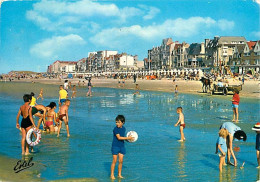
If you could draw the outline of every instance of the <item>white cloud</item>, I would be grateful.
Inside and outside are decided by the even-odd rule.
[[[228,30],[232,30],[234,27],[235,23],[232,21],[230,21],[223,19],[219,20],[217,23],[219,28],[223,31]]]
[[[159,12],[160,14],[160,9],[159,9],[155,7],[149,7],[149,11],[148,14],[143,17],[144,21],[145,20],[153,19]]]
[[[260,4],[260,0],[253,0],[253,2],[256,2],[259,6]]]
[[[254,36],[258,39],[260,39],[260,31],[255,31],[251,33],[254,35],[252,36]]]
[[[69,51],[71,48],[80,46],[85,44],[86,43],[79,35],[71,34],[70,35],[64,36],[55,36],[49,39],[46,39],[32,46],[30,50],[30,53],[39,57],[46,58],[56,58],[60,57],[60,54],[66,54],[66,51]]]
[[[225,20],[221,20],[217,21],[209,17],[191,17],[187,19],[180,18],[176,19],[169,19],[161,24],[156,24],[148,26],[143,27],[139,25],[135,25],[127,27],[115,28],[106,29],[96,34],[96,35],[89,40],[95,44],[106,46],[110,48],[115,48],[119,46],[125,40],[129,41],[133,41],[133,39],[139,39],[152,42],[152,41],[160,39],[167,37],[171,37],[175,39],[178,38],[185,38],[195,36],[202,32],[209,32],[212,28],[216,29],[217,28],[221,30],[228,25],[229,29],[234,27],[234,22]],[[231,25],[228,24],[229,21]]]
[[[95,24],[101,20],[115,22],[125,23],[128,18],[142,16],[146,19],[152,19],[160,10],[156,8],[152,7],[141,8],[129,7],[128,6],[120,8],[116,5],[111,3],[102,3],[90,0],[69,1],[51,0],[43,0],[34,4],[33,5],[33,9],[26,12],[26,18],[34,22],[44,30],[51,31],[59,31],[70,30],[66,27],[75,27],[71,30],[81,30],[82,26],[86,28],[86,24],[90,23],[90,25],[94,22]],[[92,30],[92,27],[88,28]]]

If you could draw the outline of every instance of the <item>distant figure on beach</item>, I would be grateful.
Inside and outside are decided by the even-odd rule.
[[[43,101],[44,98],[43,97],[43,88],[41,88],[40,91],[39,96],[38,94],[37,101],[40,97]]]
[[[32,98],[31,101],[30,106],[34,106],[37,105],[36,100],[37,99],[33,96],[35,95],[32,91],[31,94]]]
[[[52,102],[47,106],[46,107],[50,108],[47,113],[46,116],[47,118],[45,124],[47,133],[48,132],[53,132],[55,131],[53,121],[56,121],[56,115],[55,111],[56,107],[56,103],[54,102]]]
[[[16,119],[16,128],[20,129],[19,120],[20,114],[22,117],[21,125],[22,137],[21,143],[22,151],[22,155],[29,155],[29,146],[26,140],[26,136],[28,131],[30,130],[32,126],[36,128],[35,124],[33,120],[31,112],[31,108],[29,105],[31,101],[31,95],[27,94],[26,93],[23,97],[24,103],[19,109]]]
[[[92,92],[91,89],[92,85],[91,82],[91,78],[89,78],[88,81],[88,91],[86,95],[87,96],[92,96]]]
[[[73,85],[72,90],[72,94],[71,98],[76,98],[76,92],[77,94],[76,85]]]
[[[124,89],[125,85],[125,78],[123,78],[122,81],[122,86]]]
[[[78,86],[79,87],[81,87],[81,81],[79,79]]]
[[[68,93],[69,85],[68,80],[65,80],[64,84],[64,88]]]
[[[70,137],[69,128],[68,122],[69,122],[68,110],[70,105],[70,100],[68,99],[66,99],[65,104],[61,106],[59,113],[59,120],[58,133],[57,137],[59,137],[61,128],[62,126],[62,121],[64,121],[66,127],[67,133],[67,137]]]
[[[238,122],[239,115],[238,113],[239,101],[240,103],[239,91],[236,89],[234,89],[233,92],[234,94],[232,100],[233,116],[233,120],[231,121]]]
[[[118,80],[118,87],[121,87],[121,80],[119,75]]]
[[[64,90],[62,85],[60,85],[59,88],[60,89],[59,94],[59,108],[60,108],[62,104],[66,101],[68,95],[66,90]]]
[[[185,127],[184,116],[182,110],[183,110],[182,107],[178,107],[176,111],[179,115],[179,118],[176,124],[175,123],[175,127],[179,125],[177,124],[180,124],[180,130],[179,130],[181,135],[181,139],[177,141],[179,141],[182,142],[186,140],[184,136],[184,132],[183,131]]]
[[[223,164],[224,165],[226,165],[225,160],[226,155],[227,151],[227,144],[226,139],[228,135],[228,131],[224,128],[223,127],[220,131],[219,129],[219,136],[216,143],[216,153],[215,151],[216,155],[218,153],[220,159],[219,164],[219,169],[221,173],[222,171]],[[219,154],[218,152],[219,150]]]
[[[175,94],[177,97],[178,93],[178,85],[176,85],[175,88]]]
[[[113,137],[112,146],[111,150],[113,158],[111,166],[111,174],[110,178],[114,180],[115,178],[114,174],[115,166],[117,161],[117,157],[119,157],[118,172],[118,176],[119,178],[123,178],[122,174],[120,173],[122,172],[123,158],[126,153],[126,150],[124,144],[124,140],[131,140],[135,139],[131,136],[127,137],[125,137],[126,128],[123,126],[125,123],[125,117],[122,115],[118,115],[115,120],[116,122],[116,126],[113,130]]]
[[[227,152],[227,163],[231,165],[237,166],[237,161],[235,155],[233,151],[233,140],[234,138],[240,140],[246,141],[247,137],[246,133],[245,132],[241,130],[242,129],[233,123],[231,122],[224,122],[220,127],[220,129],[224,128],[228,130],[229,133],[227,139],[227,145],[228,149]],[[231,154],[234,160],[234,164],[230,162]]]
[[[133,75],[134,83],[136,83],[136,78],[137,78],[136,74]]]
[[[258,165],[257,168],[260,168],[260,123],[258,123],[260,122],[256,123],[252,129],[252,130],[256,131],[256,142],[255,146],[256,152],[257,161]]]
[[[35,105],[37,106],[33,106],[31,109],[32,116],[37,116],[39,119],[37,125],[37,129],[39,129],[41,124],[43,125],[43,128],[45,128],[45,119],[47,110],[45,106],[41,105]]]
[[[135,91],[133,95],[138,94],[140,95],[140,88],[138,84],[136,84]]]
[[[175,76],[174,75],[172,76],[173,84],[175,84]]]

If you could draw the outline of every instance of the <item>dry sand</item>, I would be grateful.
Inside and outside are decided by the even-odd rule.
[[[178,89],[179,93],[185,93],[194,94],[207,95],[206,93],[202,93],[202,83],[199,81],[190,81],[180,80],[176,80],[174,84],[172,80],[146,80],[138,79],[136,83],[138,83],[140,87],[140,90],[158,91],[167,92],[174,92],[175,86],[176,85],[178,85]],[[118,80],[116,79],[103,79],[93,78],[92,81],[92,85],[95,87],[107,87],[111,88],[130,89],[135,89],[135,85],[133,81],[133,79],[126,80],[125,87],[118,87]],[[244,83],[241,93],[240,91],[240,96],[246,98],[260,98],[260,90],[259,81],[245,81],[245,85]],[[29,82],[29,83],[33,81],[36,83],[50,84],[59,85],[64,83],[64,80],[59,81],[58,79],[29,79],[25,80],[21,80],[17,82]],[[68,81],[71,81],[73,86],[75,84],[78,88],[78,83],[79,79],[71,79]],[[87,84],[87,80],[81,79],[81,84],[84,80],[85,84],[85,88]]]

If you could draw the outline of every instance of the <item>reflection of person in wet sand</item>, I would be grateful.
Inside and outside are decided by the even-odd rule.
[[[140,96],[140,88],[138,84],[136,84],[134,96],[135,94],[139,94]]]
[[[180,124],[180,129],[181,139],[177,141],[179,141],[182,142],[186,140],[184,136],[183,129],[184,131],[185,125],[184,120],[184,116],[182,112],[182,107],[178,107],[176,111],[179,115],[179,118],[176,124],[175,125],[175,126],[179,126],[177,125]]]
[[[22,137],[21,143],[22,151],[22,155],[29,155],[29,146],[26,140],[26,136],[28,131],[30,130],[32,126],[36,127],[32,117],[31,110],[30,112],[31,108],[29,105],[31,101],[31,95],[27,94],[26,93],[23,97],[24,101],[24,105],[21,106],[18,112],[16,119],[16,128],[20,129],[19,120],[20,114],[22,117],[21,125]]]
[[[185,149],[185,142],[183,142],[180,144],[180,148],[178,150],[178,158],[177,160],[178,164],[177,162],[179,177],[184,177],[186,176],[185,171],[185,164],[187,161],[185,157],[186,154]]]
[[[68,110],[68,109],[70,105],[70,101],[68,98],[65,102],[65,104],[60,107],[59,116],[59,122],[58,133],[57,137],[59,137],[61,126],[62,128],[62,121],[64,121],[66,127],[67,133],[67,137],[70,137],[69,130],[68,121],[69,123]]]

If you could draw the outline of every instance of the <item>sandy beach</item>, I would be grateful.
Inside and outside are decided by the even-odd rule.
[[[194,81],[176,80],[173,84],[172,80],[163,79],[165,80],[147,80],[137,79],[137,83],[139,84],[140,88],[140,90],[155,91],[170,92],[174,92],[175,85],[178,85],[178,89],[179,93],[198,94],[207,96],[208,94],[202,92],[202,83],[199,81]],[[133,81],[133,79],[127,79],[124,87],[118,87],[118,80],[116,79],[103,79],[93,78],[92,81],[92,85],[95,87],[104,87],[124,89],[135,89],[135,85]],[[246,98],[260,98],[260,92],[259,81],[254,81],[249,80],[251,81],[245,81],[245,83],[242,88],[242,91],[240,92],[240,96]],[[64,83],[64,79],[60,80],[56,79],[24,79],[22,80],[15,80],[15,82],[33,82],[37,83],[50,84],[59,85]],[[69,81],[71,81],[72,85],[76,85],[78,88],[78,84],[79,80],[81,81],[81,84],[84,80],[85,84],[85,88],[87,84],[87,80],[83,79],[76,79],[78,78],[74,79],[70,79]],[[213,97],[215,96],[217,95],[213,95]],[[228,94],[232,94],[232,91],[231,93]]]

